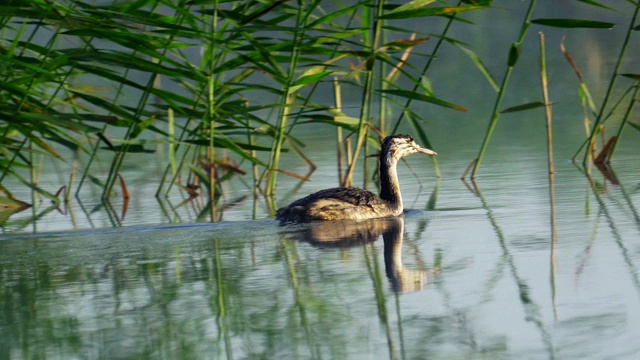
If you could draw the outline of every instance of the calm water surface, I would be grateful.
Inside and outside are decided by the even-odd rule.
[[[168,358],[523,358],[531,359],[636,358],[640,352],[637,336],[640,331],[640,255],[638,205],[640,201],[639,166],[632,147],[624,148],[615,167],[617,185],[609,181],[595,168],[591,180],[567,160],[558,160],[555,191],[558,240],[553,259],[545,155],[536,146],[499,143],[495,146],[509,154],[504,161],[489,161],[476,188],[457,179],[467,160],[443,153],[443,178],[437,182],[431,174],[419,181],[403,163],[399,167],[405,202],[412,209],[401,219],[354,224],[339,223],[281,227],[271,219],[208,224],[143,226],[29,234],[5,234],[0,241],[0,358],[114,358],[150,356]],[[331,157],[320,158],[320,180],[303,186],[302,194],[322,185],[322,168],[333,166]],[[431,167],[416,155],[408,158],[413,171],[432,174]],[[241,213],[252,205],[238,204]]]

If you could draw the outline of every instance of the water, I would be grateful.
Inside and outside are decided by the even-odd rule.
[[[255,358],[526,358],[531,359],[636,358],[640,350],[636,337],[640,329],[640,248],[637,242],[640,225],[637,209],[640,198],[637,161],[632,147],[623,148],[615,167],[619,185],[610,184],[594,167],[594,188],[587,177],[565,158],[557,161],[556,194],[557,245],[552,263],[548,191],[543,152],[534,153],[528,144],[512,146],[497,140],[495,147],[510,146],[504,161],[488,161],[476,188],[457,179],[467,159],[446,154],[442,180],[435,182],[432,175],[419,181],[404,164],[399,167],[405,202],[411,208],[400,225],[387,219],[359,225],[333,224],[327,229],[305,226],[281,227],[273,220],[229,221],[216,224],[164,225],[5,235],[0,242],[1,313],[0,352],[2,358],[120,358],[124,357]],[[407,158],[413,170],[420,174],[432,172],[418,154]],[[301,193],[319,185],[306,183]]]
[[[225,207],[219,223],[209,224],[202,199],[183,204],[185,195],[176,190],[160,202],[154,197],[161,171],[154,155],[128,156],[123,173],[132,196],[125,213],[123,201],[115,196],[107,206],[98,200],[100,189],[90,184],[67,208],[52,209],[44,199],[35,208],[0,219],[0,359],[39,358],[212,358],[573,359],[637,359],[640,354],[640,274],[639,214],[640,192],[637,133],[630,128],[623,137],[613,167],[616,179],[613,183],[593,167],[591,179],[569,161],[583,139],[582,115],[575,76],[555,49],[563,32],[549,32],[547,38],[554,117],[557,245],[552,246],[543,113],[539,110],[501,116],[476,185],[458,179],[477,152],[495,96],[484,80],[460,54],[442,53],[447,62],[436,66],[430,77],[439,96],[471,109],[465,114],[414,103],[414,110],[428,117],[426,128],[439,158],[443,177],[436,181],[430,161],[413,154],[399,169],[405,205],[411,209],[402,220],[381,220],[364,223],[282,227],[269,218],[263,198],[257,200],[257,215],[254,221],[252,191],[236,180],[224,184]],[[333,132],[301,127],[297,135],[308,145],[305,152],[318,167],[308,183],[280,175],[277,202],[281,206],[310,192],[337,185]],[[616,54],[624,26],[620,26],[605,32],[571,31],[568,44],[597,100],[603,96],[613,61],[602,54]],[[457,30],[456,36],[472,43],[494,75],[503,73],[506,55],[515,30],[499,37],[500,27],[481,24],[483,13],[469,15],[482,31]],[[514,75],[504,108],[539,99],[535,35],[530,35]],[[39,184],[51,192],[67,182],[69,170],[46,163]],[[284,170],[304,175],[308,167],[294,155],[286,154]],[[485,22],[520,21],[513,11],[493,11]],[[21,199],[31,199],[28,190],[8,179],[3,184]],[[617,15],[599,12],[574,14],[582,19]],[[558,17],[541,6],[535,17]],[[637,47],[631,47],[628,59],[637,59]],[[615,21],[626,25],[625,13]],[[357,102],[345,111],[357,112]],[[496,45],[479,43],[494,38]]]

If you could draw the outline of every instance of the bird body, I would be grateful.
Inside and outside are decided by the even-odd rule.
[[[403,211],[403,206],[396,169],[398,160],[404,156],[416,153],[421,153],[431,155],[437,155],[434,151],[423,148],[416,144],[409,135],[394,135],[383,139],[380,155],[380,183],[381,187],[380,196],[366,190],[350,187],[344,187],[325,189],[307,196],[277,210],[275,217],[283,223],[292,222],[303,222],[337,220],[362,220],[400,215]]]
[[[361,220],[390,216],[396,216],[402,214],[402,208],[393,207],[387,202],[383,200],[372,192],[362,189],[350,187],[340,187],[322,190],[294,202],[289,205],[278,210],[276,215],[277,219],[286,222],[307,222],[321,220],[340,220],[344,219]]]

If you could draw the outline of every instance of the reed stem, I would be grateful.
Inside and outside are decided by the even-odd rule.
[[[550,280],[551,290],[554,315],[557,319],[557,309],[555,305],[556,286],[555,267],[556,257],[555,257],[557,242],[557,235],[555,211],[555,193],[554,189],[555,175],[553,155],[552,120],[552,111],[551,102],[549,101],[548,84],[546,65],[545,40],[544,35],[541,31],[539,34],[540,40],[541,79],[543,100],[545,107],[545,112],[547,136],[548,167],[549,189],[550,213],[551,242],[550,245],[550,269],[551,267]]]
[[[286,137],[288,122],[295,99],[295,90],[293,87],[296,71],[301,50],[300,44],[302,40],[304,25],[309,14],[305,14],[305,11],[311,12],[311,9],[303,10],[303,1],[299,1],[299,7],[296,17],[295,31],[293,33],[291,56],[286,81],[276,132],[276,137],[273,142],[271,153],[270,161],[267,168],[268,174],[268,181],[264,195],[271,196],[275,194],[277,179],[277,172],[283,144]]]
[[[77,160],[74,160],[72,165],[72,169],[67,189],[65,192],[65,196],[64,200],[67,205],[70,201],[70,198],[72,190],[72,187],[75,180],[77,165]]]
[[[37,232],[37,208],[36,203],[37,199],[36,196],[37,180],[35,162],[34,156],[33,141],[29,141],[29,151],[30,173],[30,179],[32,187],[31,191],[31,195],[32,207],[31,205],[33,220],[34,218],[33,225],[33,233]]]
[[[381,18],[385,1],[379,0],[377,2],[373,28],[374,37],[368,49],[368,57],[366,60],[366,70],[365,85],[361,102],[361,111],[358,126],[357,135],[357,139],[353,153],[353,161],[350,162],[345,177],[345,182],[346,186],[351,186],[353,175],[359,154],[361,149],[364,144],[368,131],[367,127],[371,110],[371,98],[373,90],[373,83],[374,75],[373,70],[376,57],[376,52],[380,39],[383,20]]]
[[[492,117],[489,124],[487,131],[478,155],[475,162],[471,175],[471,179],[475,179],[489,142],[498,120],[500,113],[499,109],[503,98],[506,92],[507,86],[512,72],[518,60],[520,48],[530,25],[530,19],[536,4],[537,0],[530,0],[529,7],[524,19],[518,40],[512,44],[509,55],[508,64],[492,113]]]
[[[545,108],[545,112],[547,136],[548,165],[549,174],[553,175],[555,171],[554,169],[553,154],[552,122],[552,105],[549,100],[548,86],[548,82],[546,68],[546,58],[544,41],[545,41],[544,35],[541,31],[539,34],[540,40],[541,64],[541,76],[542,92]]]
[[[337,154],[338,178],[340,186],[344,186],[343,173],[343,145],[343,134],[342,127],[338,126],[336,127],[337,147]],[[340,84],[337,77],[334,77],[333,80],[334,93],[336,110],[338,114],[342,113],[342,104],[341,89]]]
[[[449,17],[449,19],[436,44],[431,54],[428,58],[426,65],[424,66],[420,75],[420,80],[425,76],[433,61],[437,58],[436,55],[438,52],[446,37],[445,36],[448,32],[457,14],[458,13],[453,12]],[[392,130],[390,134],[396,134],[402,122],[406,115],[405,111],[402,111]],[[405,103],[403,109],[408,109],[414,99],[408,98]],[[417,92],[421,85],[418,81],[414,86],[411,92]],[[462,4],[462,0],[460,0],[456,6],[460,6]]]
[[[215,147],[216,108],[215,87],[214,62],[216,47],[216,38],[218,11],[218,0],[214,0],[214,9],[210,31],[211,41],[209,45],[209,64],[207,82],[208,80],[208,103],[207,112],[209,124],[209,137],[208,162],[210,167],[209,174],[209,200],[211,208],[211,222],[216,222],[215,189],[216,184]]]

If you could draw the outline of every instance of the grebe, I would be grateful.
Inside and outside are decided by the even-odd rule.
[[[326,189],[307,196],[277,210],[276,217],[281,223],[294,222],[303,222],[337,220],[361,220],[391,216],[397,216],[403,213],[403,206],[396,169],[397,162],[401,158],[410,154],[419,153],[431,155],[438,155],[434,151],[420,147],[409,135],[394,135],[385,138],[382,143],[380,153],[379,180],[381,186],[380,197],[369,191],[357,188],[345,187]]]

